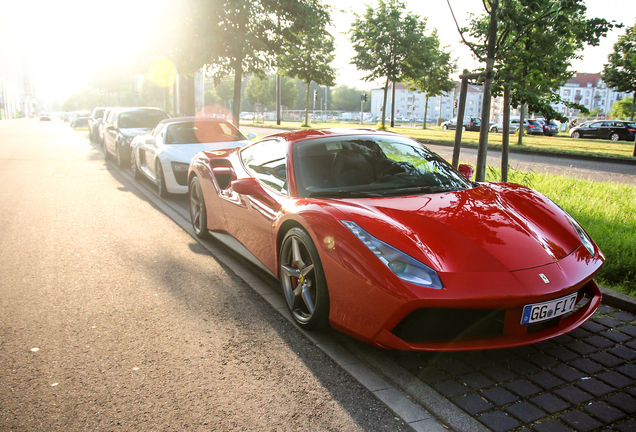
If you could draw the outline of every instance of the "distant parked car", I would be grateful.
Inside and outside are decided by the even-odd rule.
[[[520,120],[518,119],[511,119],[509,125],[509,133],[514,133],[518,131],[520,126]],[[490,126],[490,132],[496,133],[499,132],[503,132],[503,123],[501,122]]]
[[[162,120],[154,129],[151,134],[139,135],[131,142],[130,160],[132,173],[135,178],[141,178],[143,174],[151,181],[157,185],[159,195],[165,197],[169,193],[184,194],[188,193],[188,181],[187,177],[189,164],[195,154],[201,151],[209,151],[242,147],[252,142],[232,124],[223,119],[209,118],[182,117]],[[256,137],[252,132],[248,137]]]
[[[73,114],[69,121],[70,122],[70,126],[74,129],[88,125],[88,118],[90,117],[90,113],[87,111],[80,111],[73,113]]]
[[[479,131],[481,124],[481,119],[477,117],[464,116],[463,123],[463,130],[474,131]],[[441,127],[444,131],[449,129],[454,130],[457,128],[458,121],[457,117],[452,119],[441,124]]]
[[[89,133],[89,139],[94,142],[98,141],[98,129],[99,125],[103,120],[104,114],[107,108],[101,107],[97,107],[93,109],[90,117],[89,117],[87,122]]]
[[[41,114],[40,113],[39,120],[41,122],[46,121],[51,122],[51,118],[49,114],[43,114],[45,113]]]
[[[542,123],[543,129],[543,134],[547,136],[551,136],[558,135],[559,131],[559,127],[554,120],[550,120],[548,123],[546,120],[538,120]]]
[[[108,159],[113,155],[120,167],[126,166],[130,155],[130,144],[135,136],[149,133],[161,121],[170,117],[165,112],[157,108],[139,107],[141,108],[122,108],[115,111],[109,117],[108,123],[105,128],[103,145],[106,159]]]
[[[525,133],[532,135],[543,135],[544,132],[543,127],[543,123],[542,123],[538,120],[531,119],[529,120],[524,120],[524,129]]]
[[[570,130],[570,137],[575,138],[588,138],[609,139],[613,141],[626,140],[634,142],[636,130],[636,123],[626,121],[608,120],[594,122],[587,126],[575,127]]]

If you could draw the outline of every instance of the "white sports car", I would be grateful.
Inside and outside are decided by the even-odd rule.
[[[180,194],[186,194],[188,190],[187,179],[189,164],[195,154],[202,151],[236,148],[246,146],[255,135],[250,132],[248,139],[233,125],[225,120],[217,118],[197,117],[168,118],[160,122],[151,133],[135,137],[131,144],[131,168],[134,178],[139,179],[144,175],[157,185],[159,195],[165,198],[169,193]]]

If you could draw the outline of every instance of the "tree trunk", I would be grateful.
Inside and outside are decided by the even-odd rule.
[[[310,85],[311,81],[307,81],[306,95],[305,114],[305,121],[303,125],[301,126],[309,127],[308,117],[309,99]]]
[[[395,90],[396,84],[394,80],[391,85],[392,91],[392,98],[391,113],[390,124],[393,129],[395,126],[395,106],[396,88]]]
[[[502,155],[501,166],[502,176],[501,178],[502,182],[508,182],[509,149],[509,138],[510,116],[510,83],[507,83],[504,89],[503,102],[503,120]]]
[[[381,128],[384,129],[386,128],[385,123],[386,112],[386,108],[388,93],[389,78],[387,76],[387,79],[384,88],[383,104],[382,106],[381,121],[382,125]]]
[[[232,113],[234,119],[234,125],[239,129],[239,122],[241,107],[241,94],[242,76],[243,72],[242,67],[242,59],[236,59],[234,63],[234,69],[235,73],[234,86],[233,100]]]
[[[427,129],[427,116],[428,108],[429,96],[427,92],[425,99],[424,117],[423,120],[423,129]]]
[[[525,123],[526,105],[522,103],[520,114],[520,127],[519,132],[518,145],[521,146],[523,145],[523,136],[525,132],[525,128],[524,121]]]

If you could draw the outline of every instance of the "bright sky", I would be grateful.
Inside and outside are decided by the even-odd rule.
[[[0,0],[0,12],[35,70],[38,95],[45,98],[56,98],[62,103],[68,95],[79,90],[85,83],[85,79],[93,63],[104,58],[117,58],[123,53],[140,43],[148,43],[148,29],[161,25],[158,19],[159,11],[165,0],[111,0],[107,2],[91,0],[30,0],[26,1],[10,0]],[[336,7],[332,15],[335,27],[332,31],[337,43],[337,55],[334,65],[339,71],[338,85],[344,84],[365,89],[376,87],[378,83],[367,83],[360,80],[365,74],[356,70],[349,62],[354,53],[345,34],[354,18],[354,13],[363,14],[367,3],[372,5],[375,1],[345,0],[322,0]],[[408,10],[427,18],[428,29],[437,28],[442,46],[449,45],[461,69],[473,69],[479,65],[473,60],[469,50],[462,45],[446,1],[427,2],[420,0],[406,0]],[[636,22],[636,0],[586,0],[588,15],[614,20],[632,27]],[[595,73],[600,72],[619,35],[624,33],[624,28],[612,32],[598,47],[585,49],[585,59],[573,63],[574,71]],[[469,12],[481,13],[482,4],[481,0],[449,0],[461,25],[465,23]]]

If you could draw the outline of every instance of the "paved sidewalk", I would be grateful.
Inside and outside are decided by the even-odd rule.
[[[391,357],[416,377],[493,431],[533,431],[541,432],[613,430],[623,432],[636,431],[636,315],[603,304],[593,318],[579,328],[568,334],[548,341],[520,348],[488,351],[453,353],[423,353],[391,352]]]

